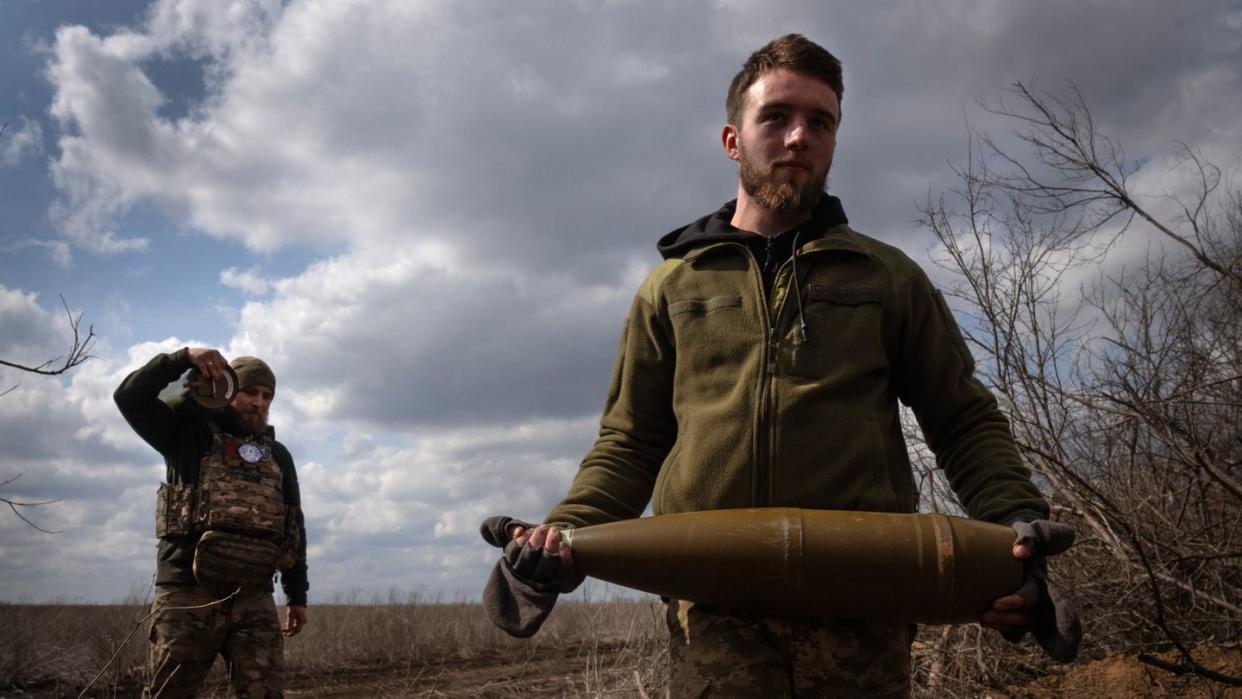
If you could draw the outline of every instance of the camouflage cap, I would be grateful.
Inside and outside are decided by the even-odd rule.
[[[238,391],[253,385],[266,385],[274,391],[276,387],[276,382],[274,373],[264,361],[256,357],[250,356],[242,356],[233,359],[229,364],[238,376]]]

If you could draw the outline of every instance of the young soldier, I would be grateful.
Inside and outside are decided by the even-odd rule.
[[[160,486],[157,502],[158,563],[151,632],[149,684],[145,696],[194,697],[217,654],[224,656],[235,694],[240,697],[278,697],[282,695],[282,637],[297,635],[308,622],[305,538],[296,470],[289,451],[275,439],[267,420],[276,385],[273,371],[258,357],[238,357],[228,364],[216,349],[186,348],[172,354],[161,354],[127,377],[114,394],[115,401],[132,428],[165,458],[167,482]],[[192,367],[199,378],[185,393],[166,404],[158,397],[161,391]],[[288,608],[282,629],[272,595],[272,579],[279,567]],[[229,400],[223,388],[235,380],[235,395]]]
[[[973,518],[1008,523],[1047,518],[1048,508],[1020,461],[1006,418],[999,412],[995,399],[973,375],[974,362],[943,299],[920,268],[901,251],[850,228],[840,200],[824,193],[841,123],[841,63],[822,47],[791,33],[754,52],[730,86],[721,141],[726,156],[738,164],[737,200],[659,240],[664,260],[640,286],[624,328],[597,441],[581,465],[566,498],[534,530],[511,529],[517,543],[561,557],[560,581],[574,579],[570,550],[561,546],[560,529],[638,517],[650,501],[655,515],[730,508],[779,507],[912,513],[919,499],[899,421],[898,399],[911,408],[964,508]],[[672,599],[668,606],[672,696],[714,696],[903,696],[909,693],[911,628],[905,624],[757,617]],[[980,621],[1012,636],[1025,631],[1033,596],[1012,594],[998,600]],[[1014,556],[1028,557],[1032,547],[1019,542]]]

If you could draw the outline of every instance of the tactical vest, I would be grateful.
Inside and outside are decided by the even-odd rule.
[[[159,538],[200,534],[195,550],[193,572],[200,583],[219,594],[228,594],[240,588],[247,590],[266,590],[277,568],[288,568],[294,563],[300,546],[301,520],[298,508],[287,506],[284,501],[282,469],[273,456],[274,439],[268,434],[247,438],[239,438],[222,431],[214,421],[209,421],[213,445],[200,461],[198,484],[162,484],[157,498],[156,533]]]

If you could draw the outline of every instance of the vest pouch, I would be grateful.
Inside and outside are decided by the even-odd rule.
[[[195,490],[194,485],[161,483],[158,491],[156,503],[156,532],[157,538],[188,535],[194,528],[194,500]]]
[[[196,546],[193,564],[193,573],[198,582],[216,594],[228,595],[240,588],[244,591],[265,591],[269,589],[281,552],[280,547],[274,542],[231,532],[214,530],[204,533]]]
[[[257,470],[241,468],[232,468],[226,471],[228,478],[212,478],[200,484],[199,520],[201,528],[208,531],[219,529],[248,532],[269,539],[276,539],[283,534],[287,510],[280,487],[279,471],[274,478]]]

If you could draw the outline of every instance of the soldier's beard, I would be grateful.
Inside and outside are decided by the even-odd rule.
[[[810,176],[800,188],[789,181],[777,178],[775,163],[765,168],[755,163],[739,145],[739,176],[744,191],[757,203],[765,208],[784,214],[793,214],[806,213],[812,210],[827,186],[827,171],[821,176]]]
[[[248,436],[262,434],[267,428],[267,424],[266,417],[260,413],[254,412],[245,412],[234,410],[237,424],[242,434]]]

